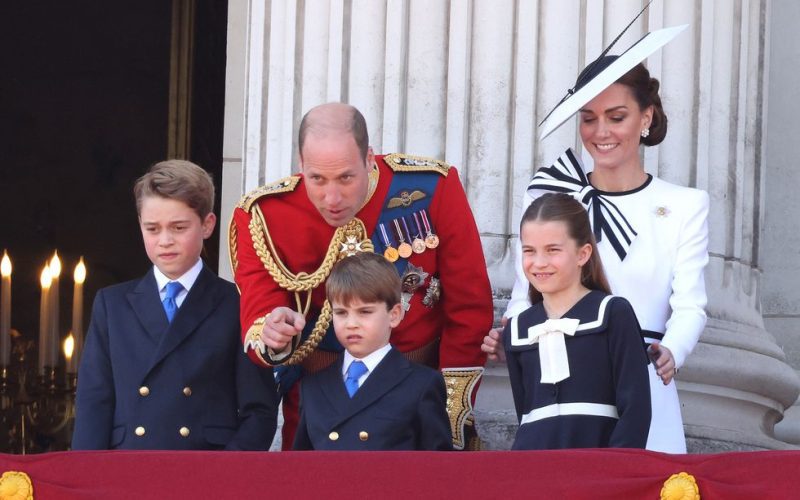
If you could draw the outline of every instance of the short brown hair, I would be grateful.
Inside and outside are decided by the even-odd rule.
[[[590,243],[592,250],[591,256],[581,269],[581,284],[591,290],[598,290],[610,294],[610,287],[604,272],[601,260],[590,224],[588,215],[582,204],[569,195],[561,193],[547,193],[536,199],[524,212],[520,225],[520,237],[522,232],[522,225],[531,222],[563,222],[566,226],[569,237],[576,242],[578,248]],[[529,288],[529,297],[532,304],[543,301],[543,295],[531,284]]]
[[[334,266],[326,282],[326,292],[328,300],[348,305],[356,300],[366,303],[384,302],[389,310],[400,302],[402,287],[401,280],[395,267],[381,255],[369,252],[361,252],[341,260]]]
[[[352,105],[341,103],[329,103],[314,107],[304,115],[299,126],[298,139],[298,148],[301,159],[303,155],[303,149],[309,130],[314,127],[325,128],[339,128],[351,134],[357,146],[362,159],[366,159],[369,146],[369,137],[365,119],[361,112]],[[344,121],[332,120],[329,114],[323,114],[331,111],[333,108],[335,114],[345,110]],[[324,117],[315,116],[322,113]]]
[[[144,198],[154,196],[181,201],[197,213],[201,220],[213,211],[214,205],[215,189],[211,175],[199,166],[189,161],[173,159],[160,162],[153,165],[148,172],[138,179],[134,186],[134,195],[136,200],[137,214],[141,214],[141,209]]]

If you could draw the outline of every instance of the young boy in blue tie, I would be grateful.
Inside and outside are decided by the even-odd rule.
[[[99,290],[96,296],[78,376],[73,449],[269,450],[276,428],[277,410],[276,388],[271,372],[257,368],[244,354],[239,335],[239,297],[234,285],[216,276],[200,259],[204,240],[211,236],[217,220],[213,211],[214,187],[208,172],[188,161],[172,160],[158,163],[136,182],[134,191],[145,250],[154,266],[143,278]]]
[[[440,372],[411,362],[389,344],[391,331],[402,320],[401,295],[402,285],[395,267],[382,256],[371,253],[360,253],[343,259],[334,266],[326,283],[327,297],[332,306],[334,328],[337,340],[346,348],[343,354],[331,367],[304,379],[301,385],[300,420],[293,447],[297,450],[452,450],[452,438],[446,406],[445,382]]]

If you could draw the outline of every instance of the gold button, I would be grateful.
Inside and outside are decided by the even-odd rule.
[[[338,432],[334,431],[329,434],[329,438],[331,441],[335,441],[339,439],[339,435]]]
[[[144,397],[144,396],[148,396],[150,393],[150,391],[148,387],[146,386],[141,386],[139,389],[139,394]]]
[[[179,431],[180,435],[183,437],[188,437],[190,434],[190,430],[186,427],[181,427]]]
[[[359,434],[359,439],[362,441],[367,441],[369,437],[369,434],[365,431],[361,431]]]
[[[187,386],[183,388],[183,394],[188,397],[191,396],[192,392],[191,388]]]
[[[135,434],[140,437],[145,435],[145,428],[142,426],[140,426],[135,429]]]

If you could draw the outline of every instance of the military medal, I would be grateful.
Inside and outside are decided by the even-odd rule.
[[[404,235],[397,218],[393,220],[393,221],[398,237],[398,241],[399,241],[397,249],[399,256],[406,259],[412,255],[413,251],[411,245],[405,241]]]
[[[426,250],[426,246],[423,237],[423,233],[419,218],[416,212],[413,215],[417,229],[417,233],[414,237],[412,244],[412,249],[414,253],[421,254]]]
[[[420,213],[425,229],[426,233],[425,242],[426,247],[430,249],[435,249],[439,244],[439,239],[437,235],[433,232],[429,221],[427,215],[426,210],[423,209]]]
[[[439,278],[432,277],[429,283],[427,291],[425,296],[422,301],[423,304],[431,309],[439,300],[441,295],[441,287]]]
[[[399,257],[398,251],[391,245],[391,241],[389,238],[383,223],[379,225],[383,241],[386,247],[383,254],[388,261],[393,263],[397,261]]]
[[[410,308],[410,302],[411,298],[418,288],[423,285],[429,274],[421,268],[409,263],[401,278],[402,286],[402,290],[401,301],[403,309],[407,312]]]

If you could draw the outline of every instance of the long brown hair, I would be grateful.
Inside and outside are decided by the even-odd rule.
[[[520,225],[520,238],[522,232],[522,228],[526,223],[537,222],[561,222],[566,225],[569,238],[574,240],[579,248],[587,244],[591,245],[591,256],[581,269],[581,283],[588,289],[611,293],[609,284],[605,275],[587,213],[582,204],[567,194],[559,193],[547,193],[538,198],[527,208],[522,217]],[[543,296],[533,285],[529,283],[529,297],[532,304],[543,301]]]

